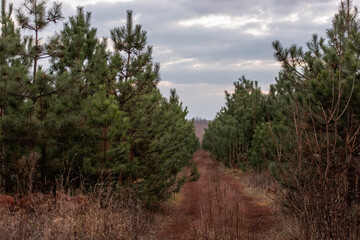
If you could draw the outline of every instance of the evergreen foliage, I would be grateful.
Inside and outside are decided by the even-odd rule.
[[[3,53],[0,57],[0,133],[0,177],[2,190],[9,192],[56,191],[57,182],[62,181],[62,187],[76,188],[85,182],[85,188],[93,188],[99,179],[110,178],[119,188],[125,185],[135,190],[146,205],[151,206],[168,198],[172,192],[178,191],[185,180],[185,176],[178,175],[183,167],[190,164],[190,159],[193,153],[199,146],[192,123],[186,120],[187,109],[183,107],[174,89],[169,99],[164,98],[157,87],[160,80],[159,73],[160,65],[152,61],[152,47],[147,45],[146,33],[140,25],[134,25],[131,11],[127,11],[127,20],[125,26],[111,30],[112,51],[107,50],[107,39],[101,40],[96,36],[96,29],[91,26],[91,14],[78,7],[77,16],[70,17],[60,32],[56,34],[47,42],[41,41],[40,33],[51,23],[56,23],[62,19],[61,4],[54,3],[52,8],[47,8],[47,1],[25,0],[23,7],[17,10],[16,15],[20,28],[29,30],[34,35],[22,36],[12,20],[12,5],[7,10],[5,0],[2,0],[0,47]],[[49,59],[49,69],[39,65]]]
[[[2,0],[1,9],[1,31],[0,48],[2,53],[0,57],[0,129],[1,133],[0,138],[1,143],[0,150],[0,190],[9,190],[8,186],[11,181],[11,174],[15,171],[14,166],[16,157],[10,154],[15,152],[14,149],[17,149],[22,139],[17,139],[17,135],[10,126],[19,125],[25,116],[19,114],[19,110],[23,109],[24,104],[22,96],[24,91],[19,83],[26,80],[27,70],[23,63],[25,62],[19,55],[24,52],[25,48],[23,43],[21,40],[20,30],[16,28],[14,23],[11,17],[13,8],[11,3],[7,9],[5,0]]]
[[[208,150],[218,159],[222,161],[227,165],[231,167],[238,167],[244,169],[249,166],[259,169],[265,167],[264,157],[261,151],[265,143],[262,140],[266,131],[263,125],[268,117],[267,112],[267,97],[262,93],[260,88],[257,86],[257,82],[248,80],[243,76],[239,81],[234,83],[235,90],[233,94],[226,93],[226,107],[222,108],[213,121],[209,123],[208,129],[206,129],[203,141],[203,145],[204,149]]]
[[[226,93],[226,107],[222,108],[206,132],[202,145],[219,159],[231,166],[253,166],[257,169],[267,166],[282,190],[285,209],[299,221],[302,228],[304,239],[358,239],[360,235],[359,228],[360,220],[360,175],[359,170],[360,142],[359,138],[360,130],[360,80],[359,76],[360,62],[360,29],[357,8],[352,6],[351,1],[341,1],[339,11],[332,20],[332,28],[326,31],[327,38],[320,38],[315,33],[306,45],[307,49],[293,45],[286,49],[278,41],[274,41],[275,57],[281,64],[282,68],[275,84],[270,87],[269,94],[265,95],[251,82],[243,78],[241,83],[235,83],[235,92],[231,95]]]
[[[360,237],[359,226],[360,214],[358,210],[360,205],[359,166],[360,142],[359,138],[360,122],[359,114],[360,88],[359,70],[360,66],[359,51],[360,47],[359,43],[360,37],[358,13],[356,8],[353,8],[350,1],[342,1],[338,12],[333,19],[332,28],[327,30],[327,38],[319,38],[315,33],[307,45],[307,51],[294,45],[289,48],[283,48],[278,41],[273,42],[276,59],[281,62],[283,67],[276,84],[273,88],[277,95],[278,102],[288,102],[288,105],[283,107],[284,115],[294,120],[287,124],[290,134],[280,136],[289,143],[277,147],[277,156],[278,160],[273,166],[272,171],[275,177],[285,190],[285,196],[288,210],[297,216],[303,226],[304,234],[308,239],[356,239]]]

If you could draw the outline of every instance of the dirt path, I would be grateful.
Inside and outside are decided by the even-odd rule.
[[[269,233],[272,227],[275,225],[274,210],[267,206],[261,206],[255,199],[248,196],[244,193],[244,188],[239,180],[227,174],[218,162],[214,161],[205,150],[199,150],[194,155],[193,160],[198,166],[201,177],[198,181],[186,183],[182,190],[178,203],[174,203],[171,207],[167,215],[161,223],[161,228],[156,234],[156,238],[165,240],[170,239],[270,239]]]

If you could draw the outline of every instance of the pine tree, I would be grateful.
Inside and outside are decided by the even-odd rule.
[[[49,177],[48,165],[47,150],[49,143],[48,138],[49,128],[49,121],[46,119],[51,96],[59,92],[55,89],[53,77],[44,71],[40,65],[40,61],[49,57],[49,53],[48,49],[52,47],[47,44],[41,42],[40,32],[52,23],[56,23],[62,19],[61,4],[53,3],[52,7],[48,9],[46,1],[42,0],[25,0],[21,7],[17,11],[17,20],[21,28],[31,31],[32,35],[23,37],[26,45],[26,51],[25,56],[27,59],[28,69],[32,68],[31,76],[27,82],[22,85],[25,90],[24,98],[27,98],[24,111],[28,113],[26,123],[33,131],[27,134],[31,142],[29,147],[31,152],[36,152],[40,151],[40,158],[39,162],[42,184],[45,186]]]
[[[203,147],[227,165],[233,167],[245,168],[249,166],[260,168],[265,166],[264,160],[259,152],[261,143],[259,140],[260,129],[267,118],[266,99],[262,93],[256,82],[248,80],[243,76],[239,81],[234,83],[235,91],[232,95],[226,92],[226,107],[222,108],[213,121],[209,125],[208,129],[206,130],[203,142]],[[253,139],[255,133],[257,133],[257,140]]]
[[[142,30],[140,25],[133,25],[132,12],[128,11],[127,23],[124,27],[112,29],[111,34],[114,47],[114,52],[107,51],[107,40],[100,41],[96,35],[96,29],[90,26],[91,14],[79,8],[76,16],[70,17],[60,33],[55,35],[47,43],[41,42],[40,33],[46,26],[61,19],[61,4],[55,4],[46,12],[46,1],[26,0],[21,8],[17,10],[17,18],[21,28],[32,31],[33,35],[22,37],[10,19],[10,13],[5,11],[4,0],[2,11],[2,37],[0,43],[5,52],[0,60],[1,68],[0,86],[2,94],[0,98],[0,111],[1,151],[0,166],[2,186],[8,191],[17,186],[20,192],[38,190],[46,191],[55,189],[57,180],[65,181],[62,186],[76,188],[80,183],[79,176],[84,176],[88,180],[86,187],[92,188],[99,180],[108,177],[117,182],[116,187],[129,187],[137,192],[145,204],[151,206],[168,198],[171,193],[179,190],[186,177],[178,175],[182,168],[190,163],[191,156],[199,145],[192,123],[186,120],[187,110],[182,105],[174,90],[169,100],[163,97],[157,87],[159,80],[159,63],[152,63],[152,48],[147,46],[146,32]],[[50,59],[50,69],[44,69],[40,64],[45,59]],[[18,182],[8,182],[11,176]]]
[[[150,205],[168,198],[170,193],[178,190],[183,180],[176,178],[182,167],[189,163],[190,155],[196,147],[196,138],[193,132],[193,126],[187,122],[185,118],[187,111],[182,109],[174,95],[169,104],[161,95],[157,87],[159,80],[159,64],[152,62],[152,47],[146,45],[147,41],[146,32],[142,30],[140,25],[133,25],[132,12],[127,11],[127,23],[123,27],[112,29],[111,35],[115,51],[111,56],[109,66],[112,76],[106,81],[118,105],[119,109],[129,121],[129,126],[122,140],[128,143],[129,149],[123,160],[119,159],[119,167],[123,179],[131,183],[136,183],[136,187],[146,203]],[[185,134],[191,136],[184,136],[181,131]]]
[[[102,110],[96,107],[93,103],[95,96],[99,100],[104,101],[98,94],[102,93],[104,86],[109,93],[109,88],[104,85],[108,72],[107,62],[108,58],[108,54],[106,50],[106,40],[101,42],[96,35],[97,30],[91,26],[91,13],[85,11],[79,7],[77,11],[77,15],[70,17],[59,34],[55,35],[51,40],[52,52],[50,72],[55,76],[58,89],[62,90],[52,102],[51,111],[54,116],[52,124],[54,130],[51,137],[57,142],[52,151],[53,158],[62,164],[57,167],[57,172],[64,170],[60,173],[69,177],[69,173],[74,178],[80,174],[85,174],[90,171],[83,169],[85,163],[91,158],[94,163],[94,157],[98,155],[100,139],[95,141],[91,127],[98,128],[89,117],[89,112],[93,111],[99,114]],[[100,172],[99,168],[90,172]],[[106,108],[104,111],[102,114],[106,114]]]
[[[11,121],[21,118],[16,110],[20,108],[22,98],[18,97],[22,95],[22,91],[18,83],[22,78],[26,78],[27,72],[19,55],[24,52],[24,47],[21,41],[21,37],[19,29],[16,29],[15,25],[11,18],[13,8],[11,3],[7,9],[6,7],[6,1],[2,0],[1,5],[1,31],[0,48],[2,53],[0,57],[0,133],[1,131],[0,140],[0,191],[10,189],[11,182],[10,177],[11,167],[15,162],[10,161],[12,153],[10,144],[11,145],[15,143],[16,139],[11,138]]]
[[[283,48],[278,40],[273,43],[276,58],[283,66],[273,90],[285,116],[294,121],[286,121],[289,132],[281,136],[287,144],[277,144],[277,156],[278,160],[272,169],[274,175],[286,192],[285,196],[288,209],[295,215],[302,225],[304,236],[308,239],[359,239],[359,212],[356,210],[360,204],[360,196],[358,164],[360,147],[359,137],[360,121],[359,113],[360,90],[359,71],[360,63],[359,59],[360,39],[358,13],[356,8],[352,8],[351,1],[342,1],[338,12],[333,19],[332,28],[327,30],[327,39],[319,38],[315,33],[312,39],[307,44],[307,50],[294,45],[289,48]]]
[[[147,167],[140,170],[140,177],[144,179],[140,186],[148,204],[155,203],[168,199],[173,192],[178,192],[186,179],[186,176],[177,176],[183,167],[191,164],[190,159],[195,150],[199,147],[199,142],[195,134],[193,122],[186,120],[187,108],[183,109],[175,90],[171,90],[170,100],[163,99],[160,106],[159,112],[155,112],[152,118],[150,125],[151,130],[145,138],[153,140],[149,142],[148,148],[139,163]]]
[[[114,174],[118,175],[122,172],[118,171],[119,160],[123,159],[128,147],[126,142],[122,141],[128,124],[126,118],[122,118],[121,114],[115,101],[113,94],[109,96],[104,85],[100,85],[98,91],[93,96],[88,98],[87,115],[87,124],[85,128],[87,139],[87,144],[83,166],[84,173],[94,178],[95,182],[100,177],[107,177]]]

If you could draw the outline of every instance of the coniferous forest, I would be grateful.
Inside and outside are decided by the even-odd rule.
[[[206,131],[203,141],[203,147],[228,166],[259,171],[264,168],[268,169],[281,190],[284,210],[295,217],[300,223],[302,229],[301,234],[304,239],[358,239],[360,235],[359,229],[360,219],[359,209],[360,203],[360,82],[359,74],[360,64],[360,28],[357,8],[352,6],[351,1],[342,1],[338,13],[332,18],[332,28],[326,30],[326,38],[319,37],[316,33],[306,44],[306,48],[293,45],[287,48],[283,47],[279,41],[273,41],[274,57],[282,66],[275,83],[271,86],[268,94],[263,93],[255,81],[248,80],[244,77],[234,83],[235,90],[233,94],[226,93],[226,106],[221,109]]]
[[[109,30],[110,38],[100,38],[91,23],[91,13],[78,6],[76,15],[64,19],[61,5],[41,0],[25,0],[19,10],[2,0],[1,4],[0,73],[0,216],[0,239],[170,239],[299,239],[360,239],[360,18],[356,7],[348,0],[342,1],[324,38],[314,33],[304,47],[295,45],[286,48],[277,40],[272,42],[275,60],[281,65],[281,70],[268,92],[263,91],[255,81],[242,77],[234,83],[234,92],[225,92],[226,104],[209,123],[202,140],[202,150],[195,132],[194,122],[186,119],[188,111],[181,101],[175,89],[171,90],[169,99],[163,96],[158,87],[160,80],[160,64],[153,61],[152,46],[148,45],[146,30],[133,22],[133,11],[127,10],[125,24]],[[259,184],[254,187],[254,181],[258,182],[268,181],[263,189],[271,187],[271,201],[260,204],[259,195],[249,194],[241,182],[251,178],[249,186],[259,192]],[[47,38],[43,35],[45,30],[60,22],[62,29]],[[200,134],[207,124],[206,120],[196,119],[202,121]],[[290,231],[284,222],[294,223]]]
[[[54,35],[48,41],[44,41],[40,34],[50,25],[62,20],[61,5],[55,3],[48,8],[45,1],[26,0],[23,7],[15,11],[16,19],[20,26],[16,27],[12,18],[12,7],[7,5],[2,1],[0,76],[1,99],[0,110],[1,152],[0,156],[1,174],[1,187],[8,193],[30,193],[36,191],[56,193],[57,185],[63,183],[66,188],[93,188],[100,178],[109,179],[116,185],[136,185],[137,192],[146,203],[151,205],[167,199],[171,193],[179,190],[185,179],[177,175],[185,165],[189,165],[192,154],[198,147],[199,143],[194,133],[193,125],[185,119],[188,110],[183,107],[174,89],[169,99],[163,98],[156,85],[160,81],[159,64],[152,61],[152,47],[147,45],[146,31],[139,25],[133,24],[132,12],[128,10],[126,24],[110,30],[111,39],[100,39],[96,34],[96,29],[91,26],[91,13],[85,12],[83,8],[78,8],[77,14],[66,20],[62,30]],[[20,33],[22,29],[26,29],[26,35]],[[114,48],[109,52],[108,47]]]

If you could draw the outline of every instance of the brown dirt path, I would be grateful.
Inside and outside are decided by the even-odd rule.
[[[165,217],[160,224],[161,228],[156,234],[156,239],[162,240],[179,239],[271,239],[270,232],[276,223],[274,215],[275,210],[268,206],[261,205],[253,198],[246,195],[244,191],[244,187],[239,180],[227,174],[221,164],[213,160],[205,150],[198,150],[194,155],[193,160],[198,166],[201,176],[199,180],[194,182],[187,182],[183,188],[178,203],[174,203]]]

